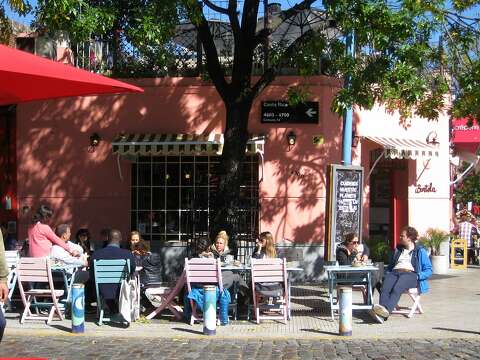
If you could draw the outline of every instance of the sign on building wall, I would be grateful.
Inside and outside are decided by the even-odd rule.
[[[346,234],[354,232],[358,235],[361,241],[362,229],[362,209],[363,187],[363,167],[353,166],[346,166],[333,164],[328,166],[327,170],[328,174],[326,213],[325,261],[335,261],[335,252],[336,248],[344,239]]]
[[[307,124],[318,124],[319,120],[319,102],[306,102],[293,106],[288,103],[288,101],[283,101],[280,100],[276,101],[262,101],[261,118],[261,123],[284,123]]]

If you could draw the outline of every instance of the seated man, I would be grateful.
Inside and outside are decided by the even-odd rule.
[[[109,242],[104,248],[97,250],[92,254],[92,265],[90,268],[91,273],[90,274],[91,278],[94,279],[93,261],[102,259],[107,260],[112,259],[128,259],[130,262],[130,275],[133,275],[135,271],[135,258],[131,251],[120,248],[122,241],[122,236],[120,230],[112,229],[109,233]],[[118,303],[120,287],[120,284],[99,284],[99,290],[108,305],[111,314],[118,314]]]
[[[73,256],[61,246],[53,245],[50,254],[50,258],[56,263],[60,265],[71,265],[72,268],[65,270],[72,275],[73,271],[73,267],[88,267],[88,257],[85,253],[84,255],[82,247],[70,241],[71,233],[70,225],[62,224],[56,227],[55,233],[59,238],[67,243],[71,249],[74,249],[81,255],[77,257]],[[89,277],[88,271],[78,270],[75,275],[74,283],[85,283],[88,281]]]
[[[416,244],[418,233],[414,227],[405,227],[400,234],[399,244],[387,269],[381,290],[379,304],[374,305],[373,310],[373,314],[378,322],[383,323],[394,309],[397,305],[402,293],[411,288],[417,288],[420,294],[424,293],[428,291],[428,285],[427,280],[432,274],[432,266],[428,254],[424,247]]]

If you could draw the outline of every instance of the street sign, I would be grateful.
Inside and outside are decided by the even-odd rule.
[[[261,123],[285,123],[308,124],[318,124],[319,120],[319,102],[307,102],[292,106],[286,101],[277,100],[279,101],[262,101]]]

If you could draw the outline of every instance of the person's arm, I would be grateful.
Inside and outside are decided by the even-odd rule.
[[[56,259],[54,260],[59,260],[65,264],[70,265],[82,266],[86,266],[86,262],[83,257],[79,258],[75,257],[69,254],[67,251],[63,249],[58,246],[54,245],[52,248],[51,253],[51,258]]]
[[[338,261],[339,265],[351,265],[352,261],[350,261],[350,259],[347,253],[344,251],[340,249],[336,251],[336,260]]]
[[[421,271],[417,274],[419,280],[427,280],[432,274],[432,267],[429,256],[424,248],[419,249],[418,258],[419,263],[420,261],[420,265]]]
[[[71,255],[72,251],[67,243],[66,243],[55,234],[52,229],[47,225],[43,225],[45,226],[42,226],[45,237],[54,245],[58,245],[64,249]]]
[[[363,244],[363,250],[362,257],[367,257],[367,259],[370,258],[370,250],[366,243],[364,241]]]

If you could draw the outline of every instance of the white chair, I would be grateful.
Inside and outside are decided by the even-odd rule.
[[[20,258],[19,251],[15,250],[10,251],[5,251],[5,255],[7,267],[9,272],[8,273],[7,280],[8,296],[8,300],[11,301],[16,284],[17,280],[17,264]]]
[[[289,300],[288,295],[288,286],[286,266],[286,259],[274,258],[272,259],[251,259],[251,272],[254,309],[257,325],[263,319],[283,320],[284,324],[287,324]],[[283,299],[276,304],[261,304],[262,294],[256,290],[256,283],[279,283],[283,288]]]
[[[412,305],[409,307],[401,307],[397,306],[392,312],[392,314],[402,314],[407,315],[408,319],[413,317],[415,313],[423,314],[424,312],[422,307],[420,303],[421,296],[419,293],[417,288],[411,288],[404,292],[404,294],[408,295],[412,302]]]
[[[26,320],[33,320],[37,319],[46,320],[48,325],[51,322],[55,313],[62,321],[64,318],[59,302],[59,298],[64,295],[64,290],[55,290],[53,282],[49,257],[42,258],[24,257],[19,260],[17,268],[18,284],[22,300],[24,304],[25,308],[20,321],[21,324]],[[50,307],[48,318],[41,314],[33,314],[30,309],[31,305],[33,307]],[[41,283],[45,283],[49,286],[46,288],[41,288],[25,290],[23,285],[25,282],[29,288],[31,283],[37,284]],[[45,302],[41,303],[31,303],[35,298],[51,298],[53,302],[49,303]]]

